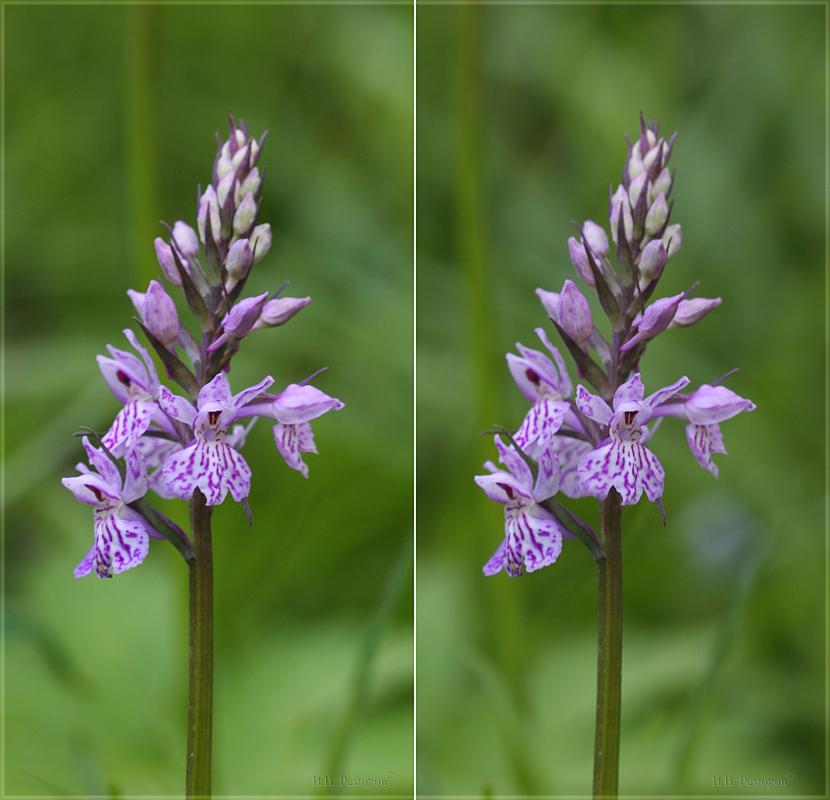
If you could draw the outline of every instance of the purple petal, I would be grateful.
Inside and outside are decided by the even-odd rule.
[[[223,502],[229,490],[234,500],[239,501],[247,497],[250,491],[251,471],[241,454],[223,442],[200,441],[169,457],[163,469],[164,482],[168,491],[176,497],[189,500],[197,487],[205,495],[207,505],[217,505]]]
[[[613,403],[614,410],[619,411],[620,404],[627,403],[642,403],[644,395],[644,387],[639,373],[634,373],[627,381],[618,388],[614,396]]]
[[[163,411],[171,417],[188,425],[192,426],[196,419],[197,415],[197,411],[189,401],[184,398],[174,394],[165,386],[161,386],[158,395],[159,405]]]
[[[562,538],[554,519],[541,509],[537,509],[540,516],[532,515],[525,512],[507,512],[505,520],[506,540],[506,571],[513,576],[521,574],[522,563],[526,565],[528,572],[533,571],[554,562],[561,551]]]
[[[327,395],[315,387],[310,385],[301,386],[296,384],[291,384],[274,399],[272,407],[275,419],[284,425],[295,425],[299,423],[308,422],[331,410],[338,410],[343,408],[344,404],[340,401]]]
[[[583,457],[593,449],[593,445],[589,442],[569,437],[555,436],[553,440],[553,448],[559,459],[561,472],[559,491],[568,497],[573,498],[582,497],[586,494],[580,483],[578,472],[578,466]]]
[[[494,554],[484,566],[482,571],[486,576],[491,576],[501,571],[504,567],[506,556],[506,546],[507,540],[505,538],[498,547]]]
[[[135,448],[127,452],[126,459],[126,472],[123,489],[121,493],[121,499],[126,503],[130,503],[146,494],[148,487],[148,478],[147,467],[143,457],[138,449]]]
[[[109,388],[121,403],[126,403],[135,398],[136,391],[150,399],[149,379],[146,370],[137,357],[130,354],[110,348],[114,352],[124,357],[129,357],[130,361],[109,358],[100,355],[96,357],[102,375]]]
[[[93,568],[95,551],[95,544],[94,544],[82,560],[74,570],[74,577],[79,578],[89,575]]]
[[[117,502],[121,499],[118,492],[107,484],[105,480],[98,475],[90,473],[83,475],[65,478],[61,480],[62,484],[71,491],[77,500],[89,505],[98,506],[108,501]]]
[[[300,454],[304,452],[317,453],[310,425],[306,423],[301,423],[294,425],[286,425],[279,422],[272,427],[277,448],[289,467],[301,472],[304,477],[308,478],[308,468]]]
[[[89,462],[114,492],[120,492],[121,486],[121,478],[120,473],[117,467],[102,449],[94,447],[90,442],[87,436],[83,436],[82,443],[87,454]]]
[[[581,461],[578,470],[581,483],[586,493],[600,499],[606,498],[612,486],[621,494],[623,506],[638,502],[644,490],[650,500],[654,501],[662,495],[664,479],[664,471],[657,457],[649,450],[638,442],[614,441],[608,445],[589,452]]]
[[[126,403],[116,417],[111,427],[102,439],[103,444],[117,457],[123,456],[126,451],[134,447],[140,438],[147,430],[155,413],[159,407],[156,402],[131,401]]]
[[[554,496],[558,492],[560,483],[560,464],[547,439],[538,460],[538,471],[535,486],[532,493],[533,499],[539,502]]]
[[[138,514],[122,506],[120,511],[106,510],[95,510],[94,518],[95,543],[93,561],[96,574],[102,578],[110,577],[140,564],[146,556],[149,548],[149,538],[146,531],[146,523]]]
[[[646,399],[645,403],[653,409],[686,386],[690,382],[688,378],[684,376],[669,386],[655,392]]]
[[[570,404],[564,401],[558,401],[551,399],[544,399],[534,404],[528,412],[514,438],[517,444],[533,458],[538,458],[539,448],[542,441],[551,438],[561,427],[564,415],[570,408]]]
[[[575,401],[578,408],[584,415],[603,425],[609,425],[613,416],[613,412],[606,402],[601,398],[591,394],[586,390],[584,386],[578,385],[576,392]]]
[[[504,470],[499,470],[491,474],[473,477],[476,483],[491,500],[513,507],[518,507],[527,503],[530,499],[530,490],[512,475]]]
[[[698,425],[709,425],[727,420],[741,412],[754,410],[757,406],[749,400],[742,398],[727,388],[722,386],[703,385],[687,400],[685,409],[688,419]]]
[[[551,354],[558,368],[559,374],[559,387],[563,397],[569,397],[573,391],[573,386],[568,374],[564,359],[557,348],[552,345],[546,332],[543,328],[537,327],[534,331]]]
[[[274,380],[271,376],[267,376],[257,384],[240,392],[232,398],[231,403],[235,409],[238,409],[263,392],[273,384]]]
[[[200,390],[197,401],[197,407],[201,410],[206,403],[214,403],[224,405],[229,405],[231,400],[231,390],[226,376],[224,372],[220,372],[214,379]]]
[[[532,474],[529,466],[512,445],[505,445],[501,440],[500,435],[495,435],[494,439],[499,455],[499,461],[507,466],[508,469],[522,488],[524,496],[530,496],[533,482]]]
[[[687,440],[694,456],[700,466],[709,471],[717,478],[719,474],[717,465],[712,461],[711,454],[715,452],[724,454],[728,454],[723,444],[722,434],[718,424],[702,425],[691,423],[686,428]]]

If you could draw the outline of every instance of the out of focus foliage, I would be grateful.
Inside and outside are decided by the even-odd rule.
[[[699,280],[698,297],[723,297],[723,304],[691,330],[670,331],[650,346],[641,366],[647,393],[688,374],[694,387],[741,367],[725,384],[759,407],[722,425],[729,456],[718,456],[719,481],[698,466],[689,452],[682,424],[667,419],[652,444],[666,471],[667,528],[646,498],[623,515],[625,628],[620,792],[629,795],[758,794],[739,780],[779,780],[766,794],[824,794],[824,197],[824,10],[821,6],[603,5],[419,6],[417,51],[418,233],[418,787],[423,795],[590,794],[596,671],[596,569],[586,549],[568,540],[556,565],[520,579],[482,576],[481,568],[503,537],[502,508],[487,500],[472,480],[496,449],[479,433],[497,423],[516,429],[527,408],[502,359],[517,341],[538,348],[533,329],[541,324],[556,339],[533,289],[559,290],[573,271],[566,248],[572,220],[607,222],[608,185],[618,186],[627,148],[622,134],[638,135],[640,111],[668,134],[679,131],[671,163],[677,168],[672,221],[683,224],[683,246],[660,282],[659,296],[677,294]],[[568,505],[596,525],[596,501],[585,499]]]
[[[245,287],[248,295],[275,289],[290,279],[289,295],[313,297],[313,303],[284,328],[259,332],[245,340],[229,377],[236,391],[270,373],[281,387],[329,367],[314,383],[347,405],[313,426],[320,455],[310,455],[308,482],[281,461],[268,424],[254,427],[244,452],[253,472],[253,528],[230,498],[214,513],[216,634],[215,791],[227,795],[306,794],[330,762],[335,732],[349,701],[357,654],[395,563],[412,535],[412,153],[413,147],[412,8],[384,6],[99,6],[14,6],[5,8],[5,492],[5,793],[20,795],[173,795],[184,790],[187,643],[186,568],[167,543],[153,542],[146,563],[109,581],[73,578],[72,569],[92,544],[92,515],[58,482],[84,454],[73,434],[82,425],[105,431],[119,407],[98,373],[94,357],[109,343],[124,349],[122,330],[133,322],[127,287],[142,291],[158,272],[152,238],[166,233],[157,220],[195,222],[197,183],[208,183],[216,147],[214,130],[226,137],[228,112],[250,122],[252,134],[269,131],[260,165],[266,169],[261,221],[271,222],[275,242]],[[367,687],[339,768],[349,779],[389,779],[384,794],[413,792],[412,578],[379,639]],[[185,525],[186,504],[172,501],[161,508]]]

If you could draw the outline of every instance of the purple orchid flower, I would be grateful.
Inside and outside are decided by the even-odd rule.
[[[169,456],[163,468],[164,483],[167,491],[175,497],[189,500],[197,487],[205,495],[207,505],[212,506],[223,502],[229,491],[236,502],[245,499],[250,491],[251,470],[242,455],[225,441],[228,431],[240,408],[260,394],[273,383],[273,378],[269,377],[233,396],[225,374],[221,373],[199,391],[196,408],[186,399],[172,394],[164,385],[159,389],[159,404],[170,417],[193,427],[195,441],[184,449]]]
[[[724,446],[719,423],[729,419],[744,411],[752,411],[757,407],[752,401],[742,398],[726,387],[704,384],[690,396],[680,402],[667,402],[655,410],[655,415],[676,417],[690,421],[686,428],[687,440],[694,456],[700,466],[709,471],[717,478],[719,473],[718,468],[712,460],[712,453],[728,454]]]
[[[560,491],[569,497],[581,497],[585,494],[579,482],[577,468],[583,456],[593,448],[589,442],[574,438],[554,435],[566,424],[573,431],[585,434],[584,427],[568,401],[573,391],[573,385],[567,372],[564,360],[556,347],[552,345],[544,329],[540,327],[534,330],[552,356],[554,361],[541,352],[516,344],[522,357],[510,353],[506,356],[511,374],[527,400],[534,403],[514,437],[516,443],[529,457],[539,461],[543,441],[552,447],[559,460],[561,470]]]
[[[617,389],[613,400],[614,410],[601,398],[590,394],[581,384],[577,389],[576,403],[582,414],[610,428],[610,443],[592,451],[584,456],[578,467],[581,484],[586,493],[600,499],[606,498],[612,486],[621,494],[623,506],[638,502],[644,490],[649,500],[655,501],[662,496],[665,472],[658,459],[642,442],[645,424],[654,416],[654,409],[689,383],[689,379],[684,377],[644,399],[644,389],[640,375],[636,373]]]
[[[131,344],[141,356],[142,360],[131,353],[107,346],[112,358],[99,355],[97,359],[101,373],[112,392],[124,406],[101,441],[119,459],[129,450],[133,449],[152,421],[173,433],[170,422],[160,410],[157,400],[160,384],[154,364],[147,350],[141,346],[132,330],[125,328],[124,333]]]
[[[276,446],[289,467],[300,472],[304,477],[308,478],[308,467],[302,459],[301,453],[317,453],[310,421],[331,410],[339,410],[345,407],[343,402],[327,395],[314,386],[291,384],[281,394],[274,396],[266,395],[265,399],[258,400],[240,411],[236,418],[255,416],[267,417],[276,420],[273,430]]]
[[[521,575],[523,563],[528,573],[555,562],[561,552],[563,535],[570,537],[547,510],[540,507],[538,503],[556,494],[560,483],[560,472],[558,460],[549,447],[543,447],[535,486],[530,468],[512,446],[506,447],[497,434],[494,439],[502,461],[510,471],[501,470],[489,461],[484,464],[491,474],[474,477],[476,482],[482,488],[489,498],[505,505],[505,538],[483,569],[485,575],[493,575],[504,569],[511,576]]]
[[[129,508],[127,504],[142,497],[148,489],[148,476],[143,457],[135,448],[126,453],[126,474],[123,483],[118,469],[102,449],[94,448],[84,436],[83,444],[95,473],[80,462],[76,467],[82,475],[62,479],[62,483],[80,501],[94,507],[94,545],[74,570],[75,577],[83,577],[94,570],[98,577],[107,578],[141,564],[149,550],[149,537],[161,539],[165,538],[153,529],[141,515]]]

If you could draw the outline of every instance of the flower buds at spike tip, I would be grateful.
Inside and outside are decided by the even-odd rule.
[[[225,175],[219,182],[216,188],[216,193],[219,209],[224,207],[229,192],[237,176],[232,172]]]
[[[253,263],[257,263],[267,254],[270,249],[272,241],[272,237],[271,228],[269,223],[264,223],[255,227],[251,233],[249,241],[253,256]]]
[[[651,206],[646,216],[645,225],[645,232],[650,236],[656,235],[663,227],[666,221],[668,214],[668,208],[664,194],[660,192]]]
[[[641,342],[649,340],[666,330],[674,317],[680,303],[686,294],[681,293],[673,297],[663,298],[656,301],[646,308],[638,327],[637,333],[620,347],[621,352],[626,352]]]
[[[656,197],[662,192],[667,197],[672,185],[672,179],[668,169],[664,168],[655,181],[650,186],[648,200],[650,206]]]
[[[644,290],[649,284],[658,279],[661,275],[667,260],[667,255],[666,250],[661,240],[652,240],[645,247],[641,255],[639,267],[640,281],[639,280],[640,289]]]
[[[236,236],[243,236],[248,233],[255,219],[257,211],[256,205],[252,193],[248,192],[239,206],[236,211],[233,222],[233,231]]]
[[[180,253],[186,256],[194,256],[198,254],[199,250],[199,243],[197,235],[193,228],[181,220],[176,222],[173,228],[172,235],[173,241]],[[178,272],[173,263],[173,269],[178,277]]]
[[[175,304],[159,282],[152,280],[144,297],[142,318],[146,328],[169,350],[173,353],[173,347],[179,332],[179,324]]]
[[[221,221],[217,195],[213,186],[209,185],[201,197],[197,218],[197,222],[200,240],[205,243],[205,221],[208,214],[210,214],[210,224],[212,233],[214,240],[221,236]]]
[[[243,181],[237,185],[235,193],[235,201],[238,206],[241,201],[249,192],[256,196],[261,184],[261,180],[258,168],[254,167]]]
[[[694,298],[687,300],[682,300],[679,305],[672,321],[669,326],[669,329],[684,327],[688,327],[698,322],[713,309],[723,303],[721,298],[710,299],[702,298]]]
[[[618,245],[618,232],[620,211],[622,210],[626,238],[630,241],[633,236],[633,221],[628,194],[624,187],[621,184],[611,199],[610,228],[614,243]]]
[[[250,332],[257,321],[268,297],[268,291],[259,296],[246,298],[235,305],[226,316],[222,324],[223,332],[215,341],[208,346],[207,351],[213,352],[232,339],[240,339]]]
[[[263,307],[259,318],[251,330],[283,325],[304,307],[311,302],[311,297],[299,298],[284,297],[286,298],[275,298],[267,302]]]
[[[595,286],[595,281],[588,259],[585,246],[577,241],[575,237],[568,238],[568,245],[572,262],[579,277],[587,284],[591,286]]]
[[[586,220],[583,226],[582,231],[584,239],[591,251],[598,255],[608,255],[610,251],[608,239],[605,230],[599,225],[591,220]]]
[[[645,187],[648,178],[647,173],[642,172],[632,180],[628,190],[629,201],[631,208],[636,208],[638,202],[641,194]]]
[[[593,330],[593,324],[589,305],[587,300],[580,292],[576,285],[570,279],[566,279],[563,289],[559,296],[557,312],[559,325],[571,338],[577,344],[584,349],[586,343],[590,337]]]
[[[226,267],[228,275],[228,279],[226,283],[226,290],[229,291],[241,280],[247,277],[253,262],[253,256],[248,239],[238,239],[230,248],[228,253]]]
[[[663,235],[662,240],[667,252],[667,261],[675,256],[680,249],[682,244],[682,230],[680,224],[674,224],[667,227]]]
[[[550,318],[560,325],[558,313],[559,300],[560,294],[537,288],[536,293],[540,300],[543,306],[545,311]]]

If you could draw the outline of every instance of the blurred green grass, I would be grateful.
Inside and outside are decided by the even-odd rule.
[[[284,466],[267,425],[254,427],[244,452],[254,474],[250,502],[255,524],[249,529],[242,509],[229,502],[215,512],[216,634],[215,791],[228,795],[309,794],[322,771],[351,690],[362,640],[402,546],[412,535],[412,10],[393,6],[62,6],[5,7],[6,114],[5,353],[6,794],[24,795],[179,794],[183,791],[186,705],[186,573],[173,549],[156,541],[142,567],[107,581],[73,579],[72,569],[92,544],[91,514],[58,483],[83,455],[74,433],[82,424],[104,431],[119,408],[98,374],[95,357],[109,343],[120,348],[134,312],[125,292],[157,276],[152,237],[165,234],[157,220],[195,222],[197,185],[208,183],[215,152],[214,130],[226,137],[228,111],[250,122],[252,134],[269,130],[260,164],[266,171],[261,218],[274,229],[273,249],[255,269],[246,291],[258,294],[291,280],[288,294],[313,297],[313,303],[288,326],[246,339],[229,378],[236,391],[270,373],[283,386],[328,365],[315,384],[347,405],[313,426],[320,456],[309,456],[310,480]],[[410,578],[377,644],[365,698],[341,768],[352,778],[396,777],[382,793],[413,793],[412,583]],[[158,504],[184,525],[185,503]]]
[[[698,297],[723,297],[723,305],[691,330],[669,332],[651,345],[642,366],[648,392],[687,374],[695,386],[740,367],[727,385],[759,407],[722,425],[729,457],[720,457],[718,482],[694,463],[681,425],[666,422],[652,444],[666,471],[666,530],[655,508],[644,500],[623,517],[625,628],[620,792],[632,796],[756,793],[758,789],[714,787],[714,776],[792,779],[764,792],[781,795],[825,793],[824,651],[825,197],[823,9],[817,6],[601,5],[419,6],[417,48],[418,392],[418,788],[422,795],[585,795],[591,788],[596,667],[596,571],[586,551],[569,541],[556,565],[519,581],[479,571],[503,537],[502,509],[486,499],[472,481],[493,444],[478,432],[498,423],[515,429],[527,409],[501,358],[518,341],[534,347],[533,328],[547,322],[533,289],[557,290],[573,272],[566,245],[573,220],[607,222],[607,185],[617,186],[626,153],[624,132],[637,136],[640,110],[668,135],[679,130],[672,161],[677,170],[672,221],[683,223],[684,247],[663,276],[660,295],[678,294],[699,279]],[[470,283],[472,259],[492,289],[484,299]],[[595,525],[595,501],[579,500],[568,505]],[[756,573],[744,575],[758,553],[766,554]],[[495,342],[491,359],[481,353],[481,342]],[[462,167],[477,150],[477,172]]]

